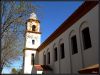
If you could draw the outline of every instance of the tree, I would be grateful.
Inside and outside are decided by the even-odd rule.
[[[22,69],[20,69],[12,68],[11,73],[12,74],[23,74]]]
[[[11,73],[12,74],[23,74],[22,66],[20,66],[20,67],[16,69],[17,68],[12,68]]]
[[[20,41],[17,40],[17,36],[15,32],[6,32],[2,39],[1,44],[2,45],[1,48],[2,51],[1,56],[1,69],[3,69],[3,67],[8,67],[12,64],[14,63],[11,61],[17,60],[20,58],[18,57],[21,53],[22,52],[16,49],[18,48],[20,44],[18,42]]]
[[[16,31],[18,26],[21,25],[25,25],[26,20],[30,13],[35,12],[35,8],[36,10],[35,6],[32,5],[31,2],[27,2],[20,0],[22,1],[1,1],[1,8],[2,6],[1,15],[2,20],[1,27],[1,35],[3,38],[3,33],[7,30],[8,30],[9,27],[14,27],[12,28]]]
[[[28,17],[30,13],[35,12],[35,8],[36,10],[35,6],[32,5],[31,2],[27,2],[26,0],[26,2],[21,0],[22,1],[1,1],[1,7],[2,9],[0,10],[1,14],[1,19],[2,17],[1,24],[1,34],[0,38],[1,42],[1,56],[0,69],[0,73],[1,73],[3,68],[11,65],[13,63],[10,63],[14,60],[17,60],[20,53],[18,50],[18,48],[21,46],[19,46],[21,42],[19,43],[18,44],[18,40],[21,35],[19,34],[23,34],[23,33],[25,29],[25,25],[26,25],[25,23],[27,19],[27,17]]]
[[[18,72],[14,67],[11,72],[11,74],[18,74]]]

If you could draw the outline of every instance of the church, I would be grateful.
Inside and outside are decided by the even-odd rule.
[[[59,74],[84,74],[95,73],[99,73],[99,2],[97,1],[85,1],[70,17],[61,24],[59,28],[54,31],[41,45],[41,39],[40,22],[37,18],[36,14],[34,13],[31,14],[29,18],[26,22],[25,42],[25,47],[23,50],[23,70],[24,74],[46,74],[50,73]]]

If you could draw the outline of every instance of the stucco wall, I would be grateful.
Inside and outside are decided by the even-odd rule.
[[[98,46],[99,48],[98,44],[99,30],[98,32],[99,28],[99,18],[98,11],[99,13],[98,9],[98,5],[95,6],[95,7],[86,14],[84,16],[68,29],[58,37],[42,50],[39,53],[39,64],[43,64],[43,54],[45,50],[45,52],[47,57],[47,52],[50,51],[50,64],[49,64],[53,69],[54,73],[78,73],[79,69],[81,69],[81,68],[89,66],[94,64],[99,63],[98,60],[98,49],[99,51]],[[83,50],[83,47],[82,43],[83,43],[81,38],[81,34],[80,30],[81,26],[82,23],[86,21],[87,23],[88,21],[87,25],[88,23],[87,27],[88,26],[90,31],[90,35],[92,46],[92,47],[86,50]],[[70,39],[70,35],[72,31],[76,31],[74,33],[76,34],[77,42],[78,49],[78,53],[77,53],[73,55],[71,53]],[[60,59],[59,57],[60,51],[59,53],[60,49],[60,41],[59,43],[60,39],[64,44],[65,50],[65,57],[64,59]],[[55,49],[53,49],[54,43],[57,48],[58,54],[58,59],[55,63],[54,58],[54,54],[53,50]]]

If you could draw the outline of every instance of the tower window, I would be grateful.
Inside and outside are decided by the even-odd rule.
[[[44,55],[44,65],[46,65],[46,55]]]
[[[50,64],[50,52],[48,52],[48,64]]]
[[[32,44],[36,43],[35,42],[35,40],[32,40]]]
[[[64,50],[64,44],[63,42],[60,46],[61,58],[61,59],[65,57]]]
[[[82,33],[83,43],[84,49],[87,49],[91,47],[92,45],[91,46],[91,41],[90,37],[89,28],[88,27],[86,28],[83,30],[82,29]]]
[[[32,27],[32,31],[35,31],[36,26],[34,24]]]
[[[72,50],[72,54],[78,53],[77,47],[77,43],[76,36],[75,34],[72,38],[71,36],[71,40]]]
[[[58,47],[54,48],[54,61],[57,61],[57,48]]]
[[[32,54],[31,59],[31,64],[34,65],[34,54]]]

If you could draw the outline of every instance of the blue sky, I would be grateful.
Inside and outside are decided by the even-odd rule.
[[[82,1],[54,1],[52,2],[48,1],[46,2],[33,2],[33,4],[39,6],[38,11],[40,13],[37,13],[37,16],[41,23],[40,23],[42,35],[41,38],[41,43],[57,29],[69,16],[82,4]]]
[[[52,34],[66,19],[83,3],[82,1],[38,1],[40,2],[36,1],[31,3],[33,3],[33,5],[38,6],[37,12],[37,16],[40,21],[41,30],[42,34],[41,39],[41,43],[46,40],[46,38]],[[10,73],[10,71],[12,67],[14,67],[19,68],[22,63],[22,60],[18,61],[15,61],[11,68],[7,68],[6,67],[3,71],[3,73]]]

